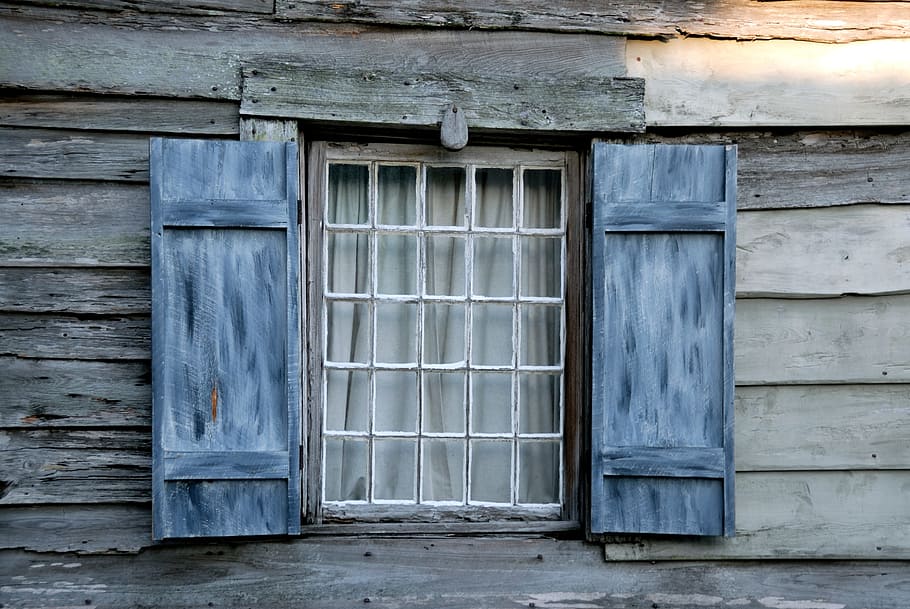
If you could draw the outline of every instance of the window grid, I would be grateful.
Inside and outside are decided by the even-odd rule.
[[[560,170],[559,228],[530,228],[525,226],[524,176],[526,170],[555,169],[547,166],[512,165],[512,227],[481,227],[475,220],[477,197],[476,170],[487,165],[466,164],[463,226],[440,226],[427,224],[427,168],[438,166],[430,163],[411,164],[373,162],[364,164],[369,168],[368,211],[366,224],[329,223],[327,205],[323,235],[357,234],[366,235],[368,244],[369,278],[365,293],[330,292],[325,281],[324,307],[333,302],[359,303],[367,306],[370,329],[367,362],[338,362],[328,360],[328,323],[323,322],[323,384],[330,370],[362,370],[368,374],[368,425],[366,431],[328,430],[324,411],[322,432],[325,439],[362,439],[367,444],[367,497],[363,500],[325,501],[331,504],[398,504],[526,506],[562,504],[563,496],[564,368],[565,318],[564,306],[566,185],[565,174]],[[412,371],[416,374],[417,418],[415,431],[384,431],[376,429],[376,373],[384,371]],[[558,440],[558,499],[552,503],[519,503],[522,442]],[[464,305],[464,361],[449,364],[425,363],[424,344],[426,304]],[[512,362],[508,365],[487,365],[474,363],[472,328],[476,306],[486,304],[510,305],[512,320]],[[424,472],[426,441],[436,439],[463,440],[462,500],[433,501],[425,499]],[[414,440],[415,464],[412,500],[376,498],[376,439]],[[394,363],[377,361],[378,306],[385,304],[412,304],[416,306],[416,362]],[[462,431],[438,432],[425,430],[425,374],[463,372],[462,393],[464,400]],[[378,216],[378,170],[381,165],[416,166],[416,209],[413,226],[380,223]],[[524,296],[521,279],[522,237],[550,237],[559,239],[559,297]],[[559,307],[558,365],[530,365],[521,361],[522,305],[547,305]],[[558,429],[551,433],[521,433],[521,407],[520,374],[558,374]],[[476,441],[509,442],[510,462],[509,502],[482,501],[472,498],[473,461]],[[475,432],[472,417],[474,402],[473,374],[495,372],[509,375],[511,429],[507,432]],[[379,291],[379,238],[385,235],[414,236],[416,241],[416,287],[413,294],[384,294]],[[474,293],[475,241],[477,237],[510,238],[512,258],[511,296],[490,296]],[[464,296],[428,294],[426,279],[429,237],[464,238]],[[323,273],[328,274],[329,255],[325,255]],[[327,408],[328,396],[324,395],[322,408]],[[333,160],[328,164],[347,164]]]

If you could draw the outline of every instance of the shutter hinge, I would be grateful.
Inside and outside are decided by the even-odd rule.
[[[303,224],[302,205],[302,200],[298,198],[297,201],[297,218],[298,224]]]
[[[304,449],[303,444],[299,445],[299,460],[298,464],[301,469],[302,469],[304,460]]]

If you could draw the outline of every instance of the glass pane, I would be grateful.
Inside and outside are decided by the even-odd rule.
[[[416,168],[412,166],[397,166],[379,165],[378,170],[378,223],[388,225],[414,225],[416,220]]]
[[[472,398],[471,403],[472,433],[509,433],[512,429],[512,378],[510,373],[484,373],[472,372],[471,377]]]
[[[518,503],[559,503],[559,464],[560,454],[558,442],[527,441],[519,443],[519,478]]]
[[[511,442],[474,440],[471,444],[471,483],[470,500],[477,501],[511,503],[511,462],[512,446]]]
[[[434,440],[423,440],[423,464],[422,491],[423,501],[464,501],[464,442],[460,440]]]
[[[461,372],[447,372],[443,373],[425,372],[423,376],[423,421],[424,431],[434,433],[464,433],[465,405],[464,384],[465,374]]]
[[[363,440],[328,438],[325,441],[325,468],[324,489],[325,501],[362,501],[367,499],[368,451],[368,443]]]
[[[466,177],[464,167],[428,167],[426,171],[427,184],[426,189],[426,224],[430,226],[465,226],[465,210],[464,205]]]
[[[511,304],[475,304],[472,310],[473,316],[471,328],[472,335],[471,362],[476,365],[511,365],[513,361],[512,326],[513,309]]]
[[[558,298],[562,296],[562,251],[560,238],[525,237],[521,239],[521,276],[520,283],[522,296]]]
[[[560,396],[561,376],[550,374],[519,374],[519,433],[560,433]]]
[[[416,341],[417,337],[417,304],[390,303],[376,303],[376,324],[378,335],[376,341],[376,355],[375,359],[377,363],[416,363],[417,357]]]
[[[477,295],[499,297],[508,297],[513,295],[513,271],[514,263],[513,259],[512,238],[474,237],[473,282],[472,293]]]
[[[326,216],[329,223],[342,224],[369,224],[368,210],[369,206],[368,188],[369,180],[369,171],[367,165],[331,164],[329,168]]]
[[[561,307],[544,305],[521,305],[521,348],[520,365],[526,365],[555,366],[561,364]]]
[[[367,371],[336,370],[326,369],[325,410],[325,426],[328,431],[368,431],[369,427],[368,413],[369,409],[369,377]]]
[[[416,440],[394,440],[376,439],[374,445],[375,457],[374,480],[374,498],[381,500],[405,500],[416,501],[416,452],[417,444]]]
[[[557,170],[524,170],[524,205],[522,226],[528,228],[561,228],[561,173]]]
[[[475,225],[481,227],[513,227],[513,171],[509,169],[487,168],[479,168],[475,170],[476,186],[476,196],[477,200],[474,219]]]
[[[369,309],[367,305],[344,301],[329,301],[326,305],[327,343],[326,348],[326,357],[328,361],[337,362],[351,362],[366,363],[370,356],[370,320]]]
[[[329,232],[326,237],[326,249],[327,265],[326,290],[330,293],[367,294],[369,290],[369,281],[370,273],[368,235],[364,233],[339,233]]]
[[[451,296],[463,296],[465,292],[465,240],[459,237],[437,236],[427,235],[426,240],[426,294],[430,295]]]
[[[423,363],[432,365],[461,363],[465,361],[465,305],[424,304],[424,322]]]
[[[383,294],[406,295],[416,295],[417,277],[417,266],[416,262],[417,248],[417,240],[415,235],[395,235],[381,234],[377,237],[377,255],[378,259],[377,278],[377,292]]]
[[[417,372],[393,371],[375,371],[375,430],[393,432],[417,432],[417,427],[418,402],[417,397]]]

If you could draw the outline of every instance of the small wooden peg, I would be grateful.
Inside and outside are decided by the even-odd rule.
[[[461,150],[468,144],[468,129],[464,113],[456,105],[452,104],[445,112],[442,121],[440,135],[441,145],[447,149],[452,150]]]

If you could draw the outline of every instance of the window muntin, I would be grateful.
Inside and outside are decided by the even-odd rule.
[[[509,509],[542,508],[557,517],[563,500],[565,303],[564,299],[566,183],[564,160],[552,153],[528,162],[506,163],[500,158],[461,162],[404,162],[399,158],[332,158],[325,161],[322,306],[322,491],[324,508],[387,504],[449,506],[491,505]]]

